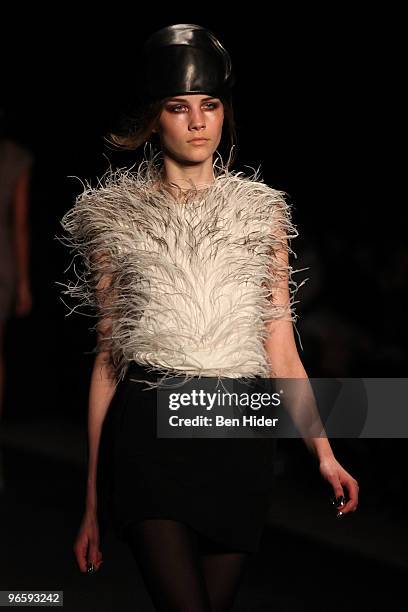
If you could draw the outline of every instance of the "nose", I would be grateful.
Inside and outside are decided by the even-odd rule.
[[[191,115],[190,124],[189,129],[200,130],[204,128],[205,128],[205,117],[203,111],[199,109],[194,110],[193,108]]]

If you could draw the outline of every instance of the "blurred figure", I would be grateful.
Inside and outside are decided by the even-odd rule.
[[[32,305],[29,272],[29,224],[28,220],[29,190],[33,157],[29,151],[7,134],[6,112],[0,108],[0,422],[1,420],[4,398],[5,376],[4,351],[4,342],[7,319],[12,315],[20,317],[25,316],[30,313]],[[0,490],[4,488],[4,478],[2,466],[2,458],[0,454]]]

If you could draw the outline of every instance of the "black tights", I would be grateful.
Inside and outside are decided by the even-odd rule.
[[[204,542],[194,530],[184,523],[168,519],[147,519],[142,521],[132,523],[127,532],[127,540],[132,553],[136,560],[148,591],[157,610],[171,612],[223,612],[231,609],[247,559],[247,552],[226,552],[207,549],[202,557],[200,553],[200,542]]]

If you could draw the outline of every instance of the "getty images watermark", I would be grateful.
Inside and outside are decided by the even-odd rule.
[[[192,437],[281,438],[312,437],[347,438],[408,438],[408,414],[406,408],[406,398],[408,394],[408,378],[308,378],[304,379],[282,378],[195,378],[180,383],[180,377],[168,378],[157,390],[157,437],[168,438]]]

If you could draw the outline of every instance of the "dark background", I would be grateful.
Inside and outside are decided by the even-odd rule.
[[[374,13],[359,15],[344,8],[334,16],[305,10],[294,15],[261,14],[259,6],[234,8],[228,17],[214,16],[216,5],[204,5],[195,15],[172,11],[157,18],[134,15],[123,9],[110,16],[101,12],[90,22],[61,14],[52,27],[36,30],[36,36],[21,35],[19,50],[9,44],[1,100],[10,117],[9,131],[35,155],[31,189],[31,270],[34,305],[32,313],[23,319],[10,318],[6,336],[7,380],[4,421],[12,424],[61,415],[62,422],[86,426],[87,391],[92,367],[93,338],[88,329],[94,321],[75,315],[67,316],[57,283],[66,281],[64,271],[72,259],[54,237],[60,230],[59,221],[82,188],[77,178],[94,182],[109,166],[132,164],[138,156],[108,150],[102,139],[138,88],[138,50],[145,37],[159,28],[177,22],[199,23],[215,31],[232,55],[236,81],[233,98],[239,140],[237,170],[261,167],[265,183],[287,192],[293,205],[293,218],[300,235],[291,244],[298,257],[291,262],[294,269],[310,267],[294,279],[310,278],[297,295],[298,328],[304,349],[298,352],[310,377],[405,377],[407,372],[406,287],[408,256],[402,191],[397,186],[401,166],[397,154],[401,101],[400,38],[397,16]],[[406,506],[405,440],[332,440],[337,459],[360,481],[361,513],[377,508],[384,525],[401,516]],[[284,472],[297,485],[311,467],[300,440],[280,441]],[[406,539],[406,532],[400,531],[397,540]]]

